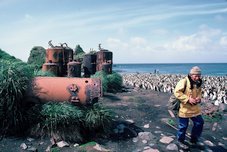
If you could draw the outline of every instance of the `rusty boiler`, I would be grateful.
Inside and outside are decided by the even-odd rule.
[[[56,63],[44,63],[42,66],[42,71],[47,71],[53,73],[56,77],[58,75],[59,65]]]
[[[110,67],[111,69],[105,72],[108,72],[108,74],[111,74],[112,72],[112,52],[109,51],[104,49],[99,49],[101,50],[96,53],[97,54],[96,65],[97,63],[96,67],[96,71],[101,71],[103,68],[103,64],[106,63],[110,64]],[[111,73],[109,73],[110,71]]]
[[[67,73],[65,72],[64,72],[63,63],[63,55],[64,49],[61,47],[58,46],[56,47],[46,49],[46,63],[53,63],[58,64],[58,75],[56,76],[60,76],[64,75],[62,73]]]
[[[57,63],[62,63],[63,61],[63,53],[64,49],[63,48],[58,46],[59,47],[50,48],[46,49],[46,58],[45,62],[48,63],[48,62]]]
[[[96,54],[86,54],[83,59],[83,63],[84,77],[89,77],[93,74],[95,74],[96,70]]]
[[[112,72],[112,65],[109,63],[103,63],[101,69],[103,71],[109,74],[113,73]]]
[[[56,102],[62,102],[67,101],[80,105],[85,105],[92,104],[98,101],[98,98],[102,96],[102,89],[101,80],[97,78],[77,78],[57,77],[37,77],[33,79],[33,82],[32,89],[32,93],[33,99],[38,99],[45,102],[51,101]]]
[[[71,61],[73,62],[69,62],[67,65],[67,67],[68,73],[67,71],[68,75],[66,76],[71,77],[81,77],[81,62]]]
[[[63,49],[63,67],[61,68],[63,68],[62,72],[64,72],[62,74],[63,76],[67,74],[68,68],[67,70],[68,64],[69,62],[73,61],[73,49],[72,49],[69,47],[68,46],[66,43],[62,43],[64,44],[61,44],[61,46]]]

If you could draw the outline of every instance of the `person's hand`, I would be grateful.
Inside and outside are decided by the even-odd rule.
[[[197,103],[200,103],[201,102],[201,98],[199,97],[198,97],[195,99]]]
[[[192,96],[190,96],[189,99],[189,103],[193,105],[197,104],[197,103],[196,99],[192,98]]]

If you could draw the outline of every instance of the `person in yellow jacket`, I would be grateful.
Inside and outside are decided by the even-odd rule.
[[[197,66],[194,67],[193,66],[188,75],[188,76],[178,82],[176,86],[174,91],[174,95],[181,101],[178,115],[179,117],[179,122],[177,134],[178,143],[181,148],[185,149],[189,148],[185,141],[185,137],[186,131],[188,127],[189,120],[190,118],[193,122],[193,126],[191,132],[191,137],[190,142],[195,145],[198,144],[198,140],[201,135],[203,128],[204,121],[201,115],[201,110],[199,104],[201,101],[202,93],[201,84],[202,86],[201,73],[201,69]]]

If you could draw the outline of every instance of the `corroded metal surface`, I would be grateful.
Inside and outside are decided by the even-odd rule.
[[[57,47],[53,48],[50,48],[46,49],[46,58],[45,62],[48,63],[48,62],[57,63],[63,63],[63,53],[64,49],[61,47]]]
[[[103,63],[101,69],[101,70],[107,72],[105,73],[111,74],[112,72],[112,65],[109,63]]]
[[[42,66],[42,71],[46,71],[51,72],[55,75],[57,76],[59,71],[59,65],[56,63],[44,63]]]
[[[97,54],[97,58],[96,62],[97,66],[96,64],[96,70],[99,71],[103,70],[103,64],[106,63],[110,64],[110,66],[111,70],[109,70],[111,73],[107,73],[110,74],[112,73],[112,56],[112,52],[111,52],[107,50],[100,50],[100,51],[95,54]]]
[[[36,97],[43,101],[51,101],[60,102],[67,101],[71,102],[85,105],[87,104],[91,104],[98,101],[98,98],[102,96],[102,91],[101,80],[97,78],[76,78],[56,77],[35,77],[33,81],[32,90],[32,94]]]
[[[83,59],[83,65],[84,73],[84,77],[90,77],[90,75],[95,74],[96,70],[96,54],[86,54]]]
[[[81,62],[77,62],[73,61],[74,62],[69,62],[67,65],[68,77],[81,77]]]

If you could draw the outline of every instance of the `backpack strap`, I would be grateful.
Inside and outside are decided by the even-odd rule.
[[[185,93],[187,85],[187,78],[184,78],[185,80],[184,88],[183,93]]]

